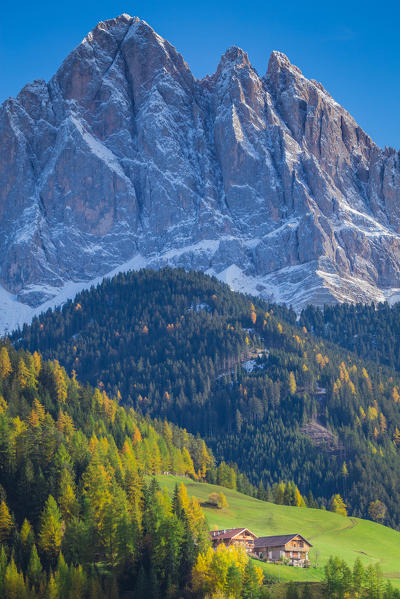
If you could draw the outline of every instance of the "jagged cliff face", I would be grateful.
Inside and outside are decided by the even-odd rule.
[[[61,298],[72,281],[85,283],[114,269],[137,265],[161,266],[165,263],[214,272],[238,288],[297,305],[343,300],[371,301],[392,297],[400,286],[400,159],[398,151],[379,149],[340,105],[315,81],[309,81],[281,52],[272,53],[266,75],[260,78],[240,48],[230,48],[222,58],[215,75],[196,81],[181,56],[144,21],[125,15],[98,25],[72,53],[49,83],[40,80],[26,86],[16,99],[8,99],[0,108],[0,282],[13,299],[37,308],[47,300]]]

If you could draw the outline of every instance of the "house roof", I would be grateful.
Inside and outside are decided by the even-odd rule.
[[[300,537],[304,541],[311,547],[311,543],[305,539],[302,535],[298,534],[291,534],[289,535],[285,535],[271,536],[261,537],[256,539],[254,544],[255,548],[262,547],[273,547],[280,546],[284,545],[296,537]]]
[[[232,529],[226,529],[214,531],[210,531],[209,535],[210,535],[211,539],[222,539],[227,540],[232,539],[241,533],[246,531],[256,539],[256,535],[246,528],[234,528]]]

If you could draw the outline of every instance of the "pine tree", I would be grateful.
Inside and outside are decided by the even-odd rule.
[[[23,574],[18,571],[13,557],[8,565],[5,571],[4,580],[4,599],[27,599],[28,595],[23,576]]]
[[[69,583],[69,595],[75,599],[84,599],[86,586],[86,577],[84,573],[81,565],[79,564],[78,566],[70,568]]]
[[[101,531],[102,524],[104,517],[104,513],[108,505],[112,500],[111,490],[112,486],[112,478],[110,473],[100,461],[98,456],[95,455],[83,476],[84,492],[88,499],[97,529]]]
[[[45,596],[45,599],[59,599],[59,594],[56,582],[53,573],[50,573]]]
[[[259,596],[259,590],[262,580],[262,574],[259,568],[256,568],[252,559],[247,559],[243,578],[243,582],[242,595],[243,599],[250,599],[255,598]]]
[[[364,578],[364,582],[365,596],[369,599],[378,599],[382,596],[383,588],[383,580],[382,573],[378,564],[374,565],[370,565],[365,569]]]
[[[290,482],[286,483],[285,488],[283,500],[284,505],[293,506],[295,505],[295,487],[294,483]]]
[[[278,504],[279,505],[283,505],[284,503],[285,487],[286,489],[285,483],[281,482],[273,487],[273,495],[274,503]]]
[[[77,515],[79,507],[75,494],[74,484],[72,476],[70,472],[67,468],[63,468],[61,475],[60,484],[60,489],[58,498],[58,502],[62,516],[65,522],[69,522],[75,514]]]
[[[49,495],[42,513],[39,532],[39,545],[49,564],[54,566],[56,562],[60,552],[63,533],[63,526],[60,512],[53,496]]]
[[[237,565],[233,563],[229,566],[224,587],[224,591],[228,597],[240,598],[242,595],[242,575]]]
[[[20,564],[23,568],[25,570],[28,564],[31,554],[32,549],[34,544],[34,534],[31,526],[28,520],[25,518],[20,530],[19,539],[19,546],[18,560]]]
[[[127,495],[128,504],[128,508],[134,519],[139,526],[141,522],[141,507],[143,496],[143,480],[138,471],[136,462],[132,459],[125,468],[125,483],[124,487]]]
[[[55,584],[58,594],[60,598],[68,597],[69,593],[69,568],[65,561],[63,554],[60,551],[57,562],[57,566],[54,574]]]
[[[364,568],[360,559],[361,558],[357,558],[354,563],[353,567],[352,576],[352,588],[354,593],[359,593],[363,586],[365,574],[364,573]]]
[[[123,561],[127,556],[125,555],[119,555],[119,550],[122,546],[119,536],[124,530],[124,526],[121,526],[121,520],[126,526],[129,521],[127,501],[125,492],[116,484],[114,484],[110,496],[110,500],[104,503],[102,511],[102,519],[99,525],[100,536],[104,552],[105,558],[112,567],[116,566],[120,559]]]
[[[327,586],[327,596],[331,599],[342,599],[345,597],[345,593],[351,589],[352,583],[352,572],[344,561],[337,557],[330,557],[324,568],[325,578]]]
[[[42,566],[37,552],[36,545],[33,545],[30,558],[27,569],[27,574],[30,584],[38,590],[41,581],[42,571]]]
[[[5,547],[2,543],[1,545],[0,550],[0,597],[3,597],[4,593],[4,578],[7,566],[8,560]]]

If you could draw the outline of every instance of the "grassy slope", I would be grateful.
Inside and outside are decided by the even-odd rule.
[[[158,476],[159,483],[172,492],[176,482],[184,482],[190,495],[196,496],[200,501],[205,501],[211,492],[222,490],[227,498],[229,507],[223,510],[205,508],[210,527],[216,525],[220,528],[247,527],[259,536],[266,535],[300,533],[313,543],[312,562],[316,549],[319,553],[319,568],[302,569],[265,564],[265,570],[276,576],[280,573],[281,580],[312,581],[322,580],[323,566],[330,555],[338,555],[351,565],[358,556],[363,561],[364,565],[379,562],[384,573],[396,586],[400,586],[400,533],[389,528],[369,521],[356,518],[346,518],[337,514],[321,510],[281,506],[261,501],[227,489],[209,484],[197,483],[186,478],[171,476]]]

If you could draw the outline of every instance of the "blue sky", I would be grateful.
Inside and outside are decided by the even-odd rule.
[[[16,95],[24,84],[36,78],[49,79],[65,57],[98,22],[125,12],[145,19],[161,35],[169,40],[182,54],[197,77],[214,72],[220,57],[229,46],[237,45],[247,51],[252,63],[262,76],[266,71],[269,55],[272,50],[281,50],[309,77],[321,81],[326,88],[355,118],[378,145],[400,148],[400,63],[399,32],[400,10],[398,2],[391,0],[385,2],[351,1],[318,2],[310,1],[223,1],[171,2],[155,0],[142,1],[74,0],[55,2],[4,1],[0,13],[0,103],[7,97]]]

